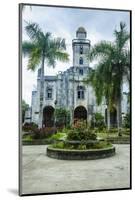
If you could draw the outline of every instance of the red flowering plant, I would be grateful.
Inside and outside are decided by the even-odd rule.
[[[96,140],[97,135],[96,137],[96,135],[87,124],[87,122],[83,120],[77,120],[72,126],[70,130],[69,129],[67,139],[70,140],[75,140],[79,141],[86,140],[84,141],[89,140]]]

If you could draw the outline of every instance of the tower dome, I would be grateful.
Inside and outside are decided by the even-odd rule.
[[[85,28],[83,27],[79,27],[76,32],[76,37],[79,39],[85,39],[87,34]]]
[[[82,33],[86,33],[86,31],[84,27],[79,27],[77,31],[78,32]]]

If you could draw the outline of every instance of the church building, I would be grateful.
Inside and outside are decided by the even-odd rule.
[[[96,106],[96,99],[93,88],[90,84],[86,85],[83,81],[91,71],[93,69],[89,65],[89,61],[87,55],[91,47],[91,43],[89,39],[87,39],[87,32],[83,27],[79,27],[76,33],[76,38],[72,40],[73,60],[73,65],[65,71],[59,73],[55,76],[44,76],[44,87],[43,110],[43,117],[42,121],[44,126],[47,127],[53,126],[54,122],[53,114],[56,108],[64,108],[70,111],[71,121],[72,123],[76,119],[85,119],[89,124],[94,113],[99,112],[105,117],[105,123],[106,121],[107,107],[104,101],[101,106]],[[31,114],[31,122],[39,124],[40,96],[40,85],[41,69],[39,69],[37,76],[37,91],[32,91]],[[127,112],[127,100],[123,98],[122,107],[122,112],[125,113]],[[116,110],[112,113],[111,120],[111,124],[116,125],[117,122],[116,117]]]

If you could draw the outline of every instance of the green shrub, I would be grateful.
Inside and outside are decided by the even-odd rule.
[[[30,133],[33,139],[41,139],[50,138],[53,134],[57,132],[57,129],[53,127],[48,127],[42,128],[40,129],[35,127],[35,129],[34,127]]]
[[[63,133],[59,132],[55,134],[50,137],[54,140],[65,140],[67,136],[66,133]]]
[[[52,144],[53,148],[57,148],[62,149],[65,147],[64,144],[64,142],[56,142],[58,143],[54,143],[53,146]]]
[[[32,135],[26,135],[23,137],[23,141],[33,141],[33,139]]]
[[[78,147],[79,150],[86,150],[87,148],[85,144],[80,144]]]
[[[62,128],[68,126],[69,126],[70,122],[70,112],[67,110],[63,108],[57,108],[56,110],[55,108],[55,113],[54,114],[56,123],[56,127],[61,127]]]
[[[123,127],[126,128],[130,128],[130,114],[128,113],[124,116],[123,123]]]
[[[70,140],[80,140],[78,141],[85,140],[96,140],[96,133],[95,135],[94,131],[91,130],[90,127],[87,127],[86,122],[82,121],[77,121],[75,125],[73,125],[73,126],[67,133],[67,139]]]
[[[61,141],[61,142],[54,143],[52,146],[53,148],[64,149],[79,150],[95,149],[101,149],[109,147],[112,147],[112,144],[109,142],[105,141],[101,141],[97,143],[93,144],[88,144],[90,145],[84,144],[75,145],[71,144],[67,144]]]
[[[31,132],[36,128],[38,128],[38,125],[33,122],[29,123],[26,123],[22,126],[22,130],[26,132]]]
[[[100,149],[110,147],[112,147],[112,144],[109,142],[104,141],[100,141],[99,143],[93,145],[92,148],[95,149]]]
[[[94,113],[92,117],[91,124],[92,127],[95,127],[99,129],[97,130],[102,130],[105,126],[104,118],[101,113]]]

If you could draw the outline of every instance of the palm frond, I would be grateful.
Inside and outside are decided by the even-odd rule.
[[[35,42],[36,41],[37,42],[41,42],[39,41],[44,40],[44,34],[38,24],[36,23],[27,22],[27,24],[25,28],[27,34],[31,40]]]
[[[36,49],[37,48],[33,49],[29,55],[28,66],[27,65],[28,69],[29,70],[35,71],[36,67],[40,64],[41,58],[41,53],[39,49],[38,48]]]
[[[102,41],[93,46],[91,50],[90,49],[89,58],[92,62],[95,58],[96,60],[98,57],[101,58],[105,58],[113,52],[114,47],[112,43],[110,42]]]
[[[115,41],[116,43],[117,48],[120,50],[123,48],[124,48],[124,47],[130,38],[130,34],[127,32],[126,28],[126,24],[124,22],[120,22],[120,30],[118,31],[119,30],[114,30]]]
[[[22,52],[24,55],[25,56],[29,55],[32,50],[33,52],[33,49],[37,48],[37,45],[31,42],[25,41],[24,41],[22,45]]]

